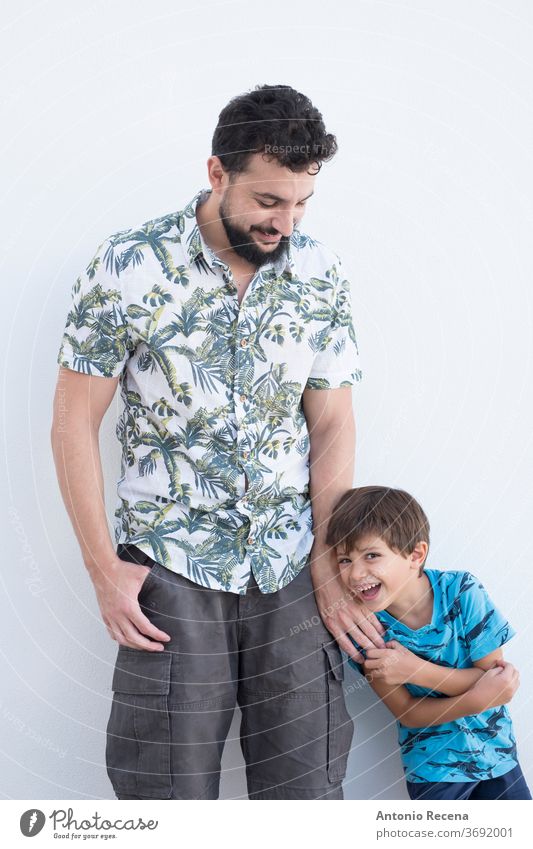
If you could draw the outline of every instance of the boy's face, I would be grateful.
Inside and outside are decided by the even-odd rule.
[[[427,543],[419,543],[411,554],[405,556],[391,549],[380,537],[370,535],[361,538],[354,549],[348,553],[341,545],[336,547],[337,559],[342,580],[347,589],[353,593],[372,611],[379,611],[385,609],[409,590],[418,579],[420,567],[427,553]]]

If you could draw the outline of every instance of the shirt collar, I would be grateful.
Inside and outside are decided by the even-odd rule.
[[[199,190],[181,213],[183,217],[181,239],[190,266],[201,261],[200,254],[205,262],[212,268],[214,264],[223,264],[205,242],[201,234],[196,218],[196,209],[199,204],[204,201],[211,190],[206,188]],[[294,261],[292,250],[294,239],[298,237],[298,231],[294,230],[288,245],[286,255],[282,256],[274,263],[269,262],[259,268],[262,273],[273,269],[277,278],[286,270],[291,275],[294,268]]]

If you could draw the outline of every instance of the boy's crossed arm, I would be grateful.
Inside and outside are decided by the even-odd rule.
[[[386,649],[370,649],[366,651],[367,658],[362,666],[367,679],[375,691],[404,726],[411,727],[424,727],[446,723],[469,715],[473,715],[509,702],[519,686],[519,675],[515,667],[503,660],[503,653],[501,647],[474,662],[474,666],[466,669],[457,669],[434,664],[419,657],[396,641],[390,641]],[[449,694],[443,697],[424,696],[415,698],[403,684],[410,683]]]
[[[487,670],[503,659],[503,653],[501,647],[474,663],[474,667],[458,668],[444,666],[428,661],[409,650],[395,639],[386,643],[386,649],[372,648],[366,650],[366,660],[363,665],[365,673],[372,673],[373,677],[389,684],[398,684],[411,683],[452,696],[462,694],[476,683]]]

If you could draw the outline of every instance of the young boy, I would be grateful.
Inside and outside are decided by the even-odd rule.
[[[482,584],[471,572],[424,569],[429,545],[429,523],[417,500],[402,490],[374,486],[348,490],[334,506],[325,543],[335,548],[341,576],[346,589],[379,618],[385,628],[386,648],[362,648],[351,638],[360,654],[361,663],[348,659],[351,666],[366,676],[375,691],[396,717],[400,749],[410,799],[532,799],[519,764],[510,715],[506,707],[518,686],[518,671],[503,659],[502,647],[516,632],[496,608]]]

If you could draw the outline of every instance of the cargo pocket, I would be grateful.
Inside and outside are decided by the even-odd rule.
[[[343,689],[344,669],[341,652],[336,642],[323,642],[322,647],[326,656],[327,680],[328,715],[327,750],[327,769],[329,781],[336,783],[344,779],[354,730],[353,722],[346,708]]]
[[[113,697],[111,711],[106,730],[106,759],[107,773],[116,794],[138,795],[150,798],[169,798],[172,791],[170,747],[171,743],[169,707],[168,702],[172,652],[150,652],[119,646],[112,682]]]

